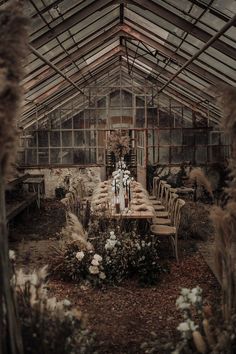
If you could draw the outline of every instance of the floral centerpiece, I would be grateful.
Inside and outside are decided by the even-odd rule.
[[[119,160],[127,154],[129,153],[130,149],[130,139],[128,135],[122,135],[121,131],[113,131],[108,138],[107,143],[109,152],[114,154],[117,160]]]

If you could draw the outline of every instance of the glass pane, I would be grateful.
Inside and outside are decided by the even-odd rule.
[[[38,160],[39,164],[48,164],[49,162],[49,150],[47,149],[39,149],[38,154]]]
[[[194,148],[192,147],[187,146],[189,147],[183,147],[183,161],[190,161],[192,164],[194,161]]]
[[[159,131],[160,146],[161,145],[169,145],[170,143],[170,131],[168,130],[163,130]]]
[[[136,111],[136,127],[142,128],[143,126],[144,128],[145,118],[145,109],[143,108],[137,108]]]
[[[207,131],[196,131],[195,136],[195,141],[196,145],[207,145],[208,141],[208,135]]]
[[[183,145],[194,145],[195,140],[194,133],[191,129],[191,131],[183,130]]]
[[[62,146],[64,146],[68,147],[72,146],[72,132],[70,131],[63,131],[62,134]]]
[[[147,116],[148,126],[153,127],[151,126],[156,127],[158,126],[157,115],[157,109],[155,108],[148,108],[147,111]]]
[[[159,150],[159,163],[165,163],[163,164],[167,163],[165,164],[169,163],[169,147],[160,147]]]
[[[72,129],[72,118],[69,118],[69,114],[67,114],[67,117],[64,117],[62,112],[62,123],[61,125],[63,129]]]
[[[86,158],[84,149],[74,149],[74,152],[73,161],[75,164],[79,164],[83,165],[85,164]]]
[[[86,147],[89,146],[96,146],[96,131],[84,131],[85,137],[85,143]]]
[[[171,131],[171,144],[174,145],[182,145],[182,130],[180,129],[174,129],[172,130]]]
[[[61,157],[60,149],[50,149],[50,163],[53,164],[60,164],[61,162],[60,155]]]
[[[145,96],[136,96],[136,107],[145,107]]]
[[[36,149],[30,149],[26,150],[26,164],[31,165],[35,165],[37,164],[37,160]]]
[[[74,146],[81,146],[85,145],[85,142],[84,131],[80,130],[81,131],[74,131]]]
[[[103,98],[98,98],[97,105],[97,107],[100,107],[98,108],[102,107],[106,107],[106,97],[101,97]]]
[[[171,150],[171,163],[179,163],[183,162],[183,160],[182,147],[172,147]]]
[[[196,147],[195,157],[196,163],[203,163],[207,162],[207,147],[197,146]]]
[[[61,143],[60,142],[60,132],[58,131],[51,131],[50,134],[50,146],[60,147]]]
[[[104,149],[98,149],[98,156],[97,163],[99,164],[103,164],[105,160],[105,153]]]
[[[48,147],[48,132],[46,131],[39,131],[38,134],[38,146],[41,147]]]
[[[74,119],[73,123],[74,125],[74,129],[83,129],[84,127],[84,112],[79,112],[75,117],[74,115],[73,121]]]
[[[170,125],[170,118],[168,113],[167,112],[159,111],[159,126],[162,127],[169,127]]]
[[[119,89],[117,90],[113,91],[115,92],[110,93],[110,106],[113,107],[120,107],[121,102],[120,99],[120,91]]]
[[[72,164],[73,162],[73,149],[63,149],[62,152],[62,163],[67,164]]]
[[[132,107],[132,94],[126,91],[122,90],[121,94],[122,102],[122,106],[125,107]]]

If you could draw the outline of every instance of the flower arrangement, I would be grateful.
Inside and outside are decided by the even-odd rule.
[[[130,149],[129,144],[130,146],[130,140],[129,136],[125,135],[122,135],[121,131],[113,131],[109,136],[107,142],[108,150],[110,153],[114,153],[115,157],[119,160],[127,154],[129,153]]]
[[[90,224],[88,232],[88,240],[92,245],[92,249],[81,248],[81,244],[73,242],[66,242],[60,252],[60,254],[52,266],[53,273],[64,279],[79,282],[87,282],[94,286],[100,286],[103,284],[116,284],[129,277],[136,276],[141,283],[150,285],[157,282],[163,270],[159,263],[158,250],[158,242],[148,235],[144,239],[134,230],[129,231],[121,230],[119,226],[109,225],[104,229],[100,228],[96,224],[94,229]],[[96,227],[96,236],[93,232]]]

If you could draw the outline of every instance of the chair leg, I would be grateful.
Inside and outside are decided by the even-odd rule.
[[[176,259],[177,263],[179,263],[178,250],[178,248],[177,235],[173,235],[175,236],[171,236],[171,241],[172,241],[171,243],[174,255]]]

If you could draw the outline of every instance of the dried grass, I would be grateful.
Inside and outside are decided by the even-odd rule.
[[[190,180],[195,181],[196,181],[197,184],[203,186],[206,190],[211,196],[213,198],[212,186],[211,185],[209,181],[202,170],[203,169],[197,168],[193,168],[189,175]]]
[[[232,180],[227,191],[230,194],[231,198],[222,210],[219,206],[212,211],[212,218],[215,228],[216,233],[215,238],[215,265],[222,285],[224,317],[226,321],[231,321],[232,317],[236,312],[236,294],[235,273],[234,266],[235,258],[233,245],[236,240],[236,88],[230,87],[223,87],[220,91],[218,98],[218,102],[222,108],[223,114],[222,124],[224,129],[230,136],[232,143],[232,159],[229,164],[229,168],[231,169]]]

